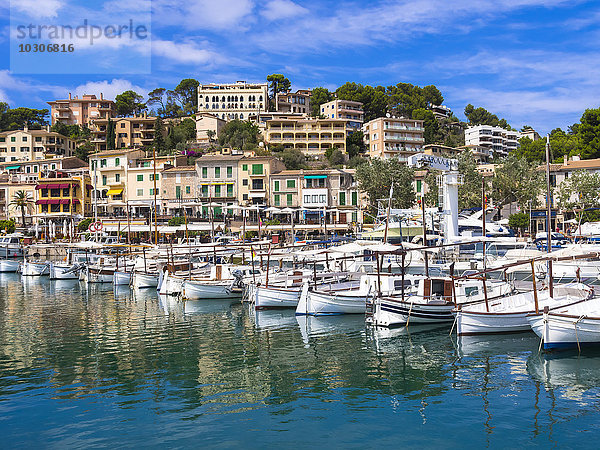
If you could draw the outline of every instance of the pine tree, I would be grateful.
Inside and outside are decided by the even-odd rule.
[[[153,144],[155,148],[158,155],[163,155],[167,153],[167,147],[164,136],[165,130],[164,124],[162,118],[158,117],[155,121],[154,128],[154,137]]]

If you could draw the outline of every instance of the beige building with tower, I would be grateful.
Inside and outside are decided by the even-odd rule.
[[[8,131],[0,133],[0,162],[40,160],[49,158],[68,157],[72,156],[76,148],[76,141],[57,133],[49,131],[49,127],[39,130],[30,130],[26,127],[22,130],[18,130]]]
[[[346,137],[347,121],[343,119],[295,119],[275,119],[267,121],[265,134],[266,140],[269,145],[283,145],[284,148],[292,148],[301,150],[305,155],[312,156],[322,156],[330,148],[338,149],[346,154]]]
[[[111,100],[104,99],[102,92],[99,99],[94,95],[89,95],[85,94],[80,98],[72,97],[70,92],[68,99],[47,102],[51,108],[51,124],[53,125],[58,122],[68,125],[89,125],[93,120],[106,119],[110,117],[115,117],[115,103]]]
[[[424,122],[420,120],[392,117],[380,117],[364,124],[363,128],[364,140],[369,156],[384,159],[396,158],[403,162],[408,162],[408,158],[412,155],[422,152],[424,143]]]
[[[248,83],[245,81],[237,81],[236,83],[226,84],[201,84],[198,88],[198,113],[210,113],[224,120],[248,120],[250,114],[255,114],[268,111],[268,83]]]

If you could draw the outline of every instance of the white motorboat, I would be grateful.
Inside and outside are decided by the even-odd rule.
[[[513,290],[512,285],[504,281],[490,280],[486,281],[486,292],[484,292],[482,281],[468,279],[456,281],[453,294],[452,280],[448,278],[422,278],[413,280],[414,285],[407,284],[404,299],[400,296],[385,297],[375,298],[367,314],[366,322],[376,326],[390,327],[409,324],[452,322],[454,318],[452,311],[456,304],[470,303],[482,301],[487,296],[489,300],[510,294]]]
[[[252,294],[251,294],[254,304],[256,310],[283,308],[296,308],[300,299],[302,288],[300,287],[291,287],[287,288],[283,287],[260,286],[252,287]]]
[[[23,258],[23,248],[20,241],[24,236],[20,233],[14,233],[4,236],[0,236],[0,257],[9,259],[10,258]]]
[[[112,283],[114,274],[114,269],[110,268],[106,268],[101,266],[88,266],[83,270],[79,279],[87,283]]]
[[[459,306],[454,310],[456,317],[456,326],[458,335],[468,335],[501,333],[527,331],[531,329],[527,319],[527,315],[535,312],[535,295],[533,291],[503,297],[487,302]],[[593,294],[593,289],[583,284],[574,283],[555,286],[553,298],[547,289],[537,291],[538,310],[542,310],[546,306],[553,309],[591,298]]]
[[[48,275],[49,271],[49,265],[45,262],[39,262],[23,261],[20,266],[20,271],[22,276],[39,276]]]
[[[79,279],[79,272],[82,268],[82,266],[78,264],[66,264],[62,263],[50,262],[49,265],[49,279]]]
[[[189,300],[212,299],[229,299],[239,297],[241,297],[241,291],[237,293],[233,290],[235,280],[207,280],[203,281],[195,280],[186,280],[183,282],[182,293],[183,297]]]
[[[19,271],[20,261],[13,259],[2,259],[4,260],[0,260],[0,273],[13,273]]]
[[[152,288],[157,288],[159,281],[159,273],[147,273],[135,271],[133,271],[132,286],[139,289]]]
[[[130,285],[132,280],[132,272],[128,272],[119,270],[118,272],[116,269],[113,275],[113,284],[116,286],[123,286]]]
[[[544,310],[542,313],[528,315],[527,319],[532,329],[543,340],[543,349],[548,351],[581,347],[600,344],[600,297],[590,300],[573,304],[567,306]]]

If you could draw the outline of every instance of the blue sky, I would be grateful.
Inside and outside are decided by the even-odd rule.
[[[110,98],[126,89],[133,89],[144,95],[155,87],[171,88],[182,78],[193,77],[201,82],[262,81],[269,73],[284,73],[292,82],[294,89],[324,86],[333,89],[347,81],[384,86],[404,82],[420,85],[436,84],[445,96],[445,102],[460,118],[467,103],[482,106],[507,119],[515,128],[529,123],[544,134],[557,126],[564,128],[579,120],[584,108],[600,107],[600,2],[569,0],[454,0],[377,1],[205,0],[106,0],[90,3],[103,10],[104,18],[121,19],[143,8],[152,8],[152,62],[150,74],[107,73],[105,68],[98,67],[98,72],[78,75],[60,74],[18,74],[11,72],[9,60],[9,8],[3,2],[0,7],[0,100],[15,106],[44,107],[46,101],[64,97],[69,93],[103,93]],[[13,6],[34,15],[37,22],[74,19],[89,0],[13,0]],[[134,59],[141,49],[124,45],[111,50]],[[97,52],[106,51],[105,47],[97,46]]]

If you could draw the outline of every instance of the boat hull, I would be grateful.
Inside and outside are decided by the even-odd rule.
[[[12,260],[8,259],[6,260],[0,260],[0,273],[13,273],[18,271],[19,269],[20,262],[17,260]]]
[[[49,268],[49,275],[50,279],[61,280],[75,280],[79,278],[79,271],[78,267],[71,265],[50,263]]]
[[[256,310],[284,308],[296,308],[300,299],[301,291],[300,287],[296,289],[290,288],[286,289],[262,287],[263,286],[254,287],[254,305]]]
[[[551,315],[531,315],[527,318],[533,331],[543,340],[543,349],[548,351],[600,345],[600,319],[582,318],[577,318],[573,316],[569,316]]]
[[[136,272],[134,272],[133,276],[132,285],[136,288],[157,288],[159,280],[158,274],[147,274]]]
[[[184,279],[173,275],[166,271],[164,274],[162,282],[160,286],[160,291],[159,291],[161,295],[180,295],[183,289]]]
[[[296,309],[296,315],[330,315],[353,314],[364,314],[366,310],[366,304],[367,296],[356,295],[358,296],[330,293],[323,293],[308,291],[305,296],[305,299],[301,299]]]
[[[44,263],[39,263],[29,262],[25,261],[20,266],[21,276],[39,276],[48,275],[49,269],[48,264]]]
[[[454,318],[452,311],[455,305],[446,301],[423,303],[404,301],[393,298],[382,298],[377,300],[373,306],[374,308],[373,315],[368,318],[367,322],[377,326],[391,327],[405,325],[409,323],[416,324],[453,322]]]
[[[113,284],[116,286],[121,286],[130,285],[132,280],[132,273],[128,272],[115,271],[113,275]]]
[[[194,281],[192,280],[188,280],[183,283],[182,292],[183,297],[190,300],[211,299],[229,299],[241,297],[241,293],[232,292],[232,282],[216,284],[216,283]]]

